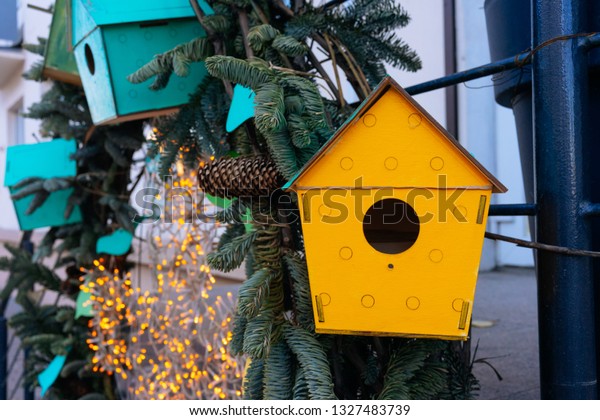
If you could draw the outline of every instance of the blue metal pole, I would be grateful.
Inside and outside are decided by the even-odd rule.
[[[587,110],[587,58],[577,39],[568,39],[540,48],[533,59],[534,128],[537,218],[537,242],[580,249],[591,249],[591,238],[588,219],[580,216],[581,205],[587,201],[584,168],[584,140],[590,138]],[[537,260],[541,395],[545,399],[597,399],[597,380],[593,268],[591,258],[553,254],[538,250]],[[554,37],[582,33],[587,12],[585,0],[532,0],[533,19],[532,25],[534,47]]]
[[[425,82],[405,88],[410,95],[415,95],[451,86],[468,81],[510,70],[520,66],[529,65],[530,53],[523,53],[516,56],[507,58],[501,60],[477,67]]]
[[[489,216],[535,216],[537,213],[537,206],[534,204],[525,203],[521,204],[506,204],[490,205]]]

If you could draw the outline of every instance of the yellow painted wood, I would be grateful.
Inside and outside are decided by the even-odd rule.
[[[322,333],[442,338],[464,340],[468,338],[478,270],[492,191],[503,192],[507,189],[462,148],[421,108],[391,80],[385,80],[361,109],[286,187],[298,192],[316,331]],[[400,253],[383,253],[369,243],[363,230],[365,215],[372,205],[386,199],[402,200],[413,209],[418,217],[418,235],[412,246]],[[388,234],[391,230],[383,225],[381,231]],[[378,248],[390,252],[379,243]]]
[[[446,186],[473,186],[490,188],[490,181],[469,161],[454,146],[414,105],[408,102],[395,89],[389,89],[362,117],[352,122],[351,126],[344,134],[311,169],[300,176],[295,185],[297,189],[321,186],[340,186],[353,187],[360,182],[364,186],[402,186],[439,187],[442,182],[441,177],[446,176]]]
[[[461,314],[464,302],[469,303],[467,317],[470,318],[486,223],[476,224],[481,194],[490,197],[492,191],[464,190],[430,190],[431,198],[419,196],[414,200],[409,199],[413,189],[368,190],[364,196],[358,197],[350,190],[337,190],[332,197],[331,190],[300,191],[301,215],[310,212],[311,222],[302,221],[311,291],[315,308],[319,305],[314,296],[319,296],[323,323],[315,310],[315,324],[318,332],[335,332],[383,334],[468,338],[468,327],[460,329]],[[386,254],[376,251],[365,239],[362,222],[366,211],[382,197],[394,197],[412,204],[420,219],[419,237],[413,246],[401,254]],[[460,194],[455,207],[441,214],[438,209],[448,195]],[[371,295],[375,304],[366,308],[362,299]],[[307,211],[304,206],[308,201],[311,205]],[[326,200],[336,204],[325,206]]]

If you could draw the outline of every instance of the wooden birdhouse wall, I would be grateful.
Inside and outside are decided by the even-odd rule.
[[[7,150],[7,158],[5,178],[5,186],[9,187],[11,194],[20,191],[13,187],[26,178],[38,177],[44,179],[55,177],[67,177],[76,175],[76,162],[70,159],[70,155],[76,151],[76,141],[70,140],[57,139],[52,141],[42,143],[10,146]],[[30,230],[43,227],[59,226],[81,222],[81,213],[79,207],[75,207],[67,220],[64,215],[68,200],[73,191],[72,187],[51,193],[44,203],[30,215],[25,214],[34,198],[35,194],[13,201],[19,224],[21,230]]]
[[[70,0],[57,0],[54,5],[53,18],[44,56],[44,60],[43,75],[48,78],[72,84],[81,85],[81,81],[79,75],[71,41],[70,24],[70,17],[67,9]]]
[[[166,88],[158,91],[148,89],[153,79],[136,85],[128,81],[127,77],[151,60],[154,56],[205,34],[194,15],[189,2],[180,0],[164,3],[157,0],[117,2],[110,0],[73,0],[73,29],[76,43],[75,55],[93,120],[96,124],[120,122],[168,113],[188,102],[190,94],[194,92],[200,82],[207,74],[203,63],[191,63],[188,77],[180,77],[173,74]]]
[[[368,110],[364,110],[350,125],[343,135],[343,140],[338,141],[319,161],[320,169],[315,168],[302,174],[296,182],[297,188],[307,188],[319,186],[336,186],[355,187],[357,180],[362,180],[362,187],[394,186],[439,188],[440,177],[446,176],[446,187],[475,187],[490,188],[490,181],[478,170],[449,142],[435,125],[431,122],[413,105],[407,102],[400,93],[389,88]]]
[[[468,336],[477,276],[492,191],[505,188],[477,163],[403,91],[392,82],[384,82],[353,116],[290,183],[298,194],[316,328],[320,333],[392,335],[464,339]]]

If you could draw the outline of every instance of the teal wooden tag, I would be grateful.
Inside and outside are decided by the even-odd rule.
[[[231,132],[233,131],[248,119],[254,117],[254,106],[255,108],[254,100],[255,94],[252,89],[237,84],[234,88],[233,96],[226,123],[226,131]]]
[[[106,254],[118,256],[123,255],[130,249],[133,238],[133,235],[129,232],[123,229],[119,229],[111,234],[99,238],[96,245],[96,252],[99,254]]]
[[[38,375],[38,381],[41,388],[41,396],[43,397],[47,391],[54,383],[58,377],[66,361],[67,355],[57,355],[51,362],[43,372]]]

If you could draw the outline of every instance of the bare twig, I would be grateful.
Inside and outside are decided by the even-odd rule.
[[[314,67],[319,73],[323,77],[321,77],[326,83],[336,99],[339,101],[339,93],[335,85],[329,76],[324,68],[320,63],[318,59],[310,49],[308,52],[309,61],[310,60]]]
[[[289,17],[293,17],[295,13],[280,0],[273,0],[272,3],[274,6],[282,12]]]
[[[269,23],[269,19],[268,18],[262,9],[258,6],[254,0],[252,0],[251,3],[254,11],[257,15],[263,24],[267,24]]]
[[[352,72],[360,86],[365,99],[369,95],[371,91],[370,87],[362,70],[351,53],[345,50],[347,49],[333,36],[331,38],[333,43],[335,44],[342,55],[346,61],[351,72]]]
[[[293,74],[305,77],[313,77],[317,78],[324,79],[324,78],[317,74],[301,71],[286,67],[277,66],[270,63],[270,68],[276,70]]]
[[[254,54],[249,44],[248,38],[249,28],[249,23],[248,16],[246,11],[242,9],[237,9],[238,17],[239,24],[242,32],[243,43],[247,59],[248,58],[253,58]]]
[[[533,249],[574,256],[583,256],[599,258],[600,256],[600,252],[575,249],[567,247],[544,244],[537,242],[524,240],[516,238],[488,232],[486,232],[485,237],[489,239],[502,241],[516,244],[518,246]]]
[[[197,0],[188,0],[196,16],[198,21],[205,31],[209,39],[212,41],[215,53],[215,55],[225,55],[225,48],[221,39],[220,41],[212,29],[206,26],[204,21],[205,15],[204,13],[198,4]],[[229,98],[233,98],[233,89],[232,84],[228,81],[222,79],[223,84],[227,94],[228,94]]]
[[[332,44],[327,34],[324,34],[325,42],[326,40],[329,52],[332,62],[333,69],[339,94],[340,107],[343,108],[345,107],[345,102],[341,82],[337,65],[335,55]]]

